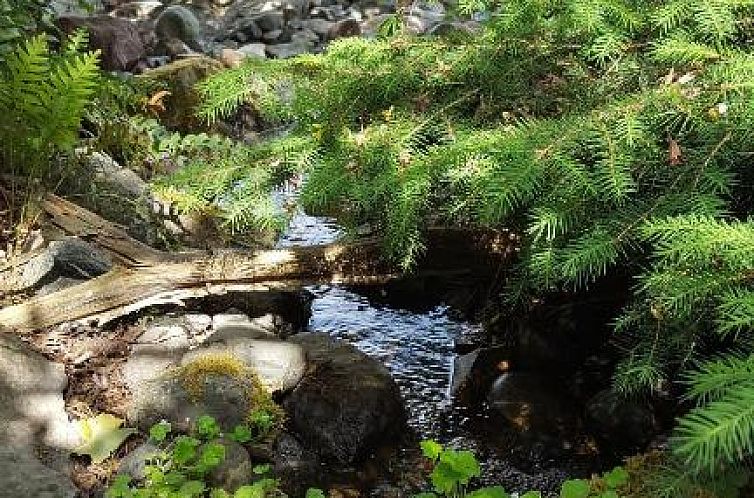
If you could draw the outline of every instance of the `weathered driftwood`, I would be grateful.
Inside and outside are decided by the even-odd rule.
[[[67,289],[28,300],[20,304],[0,309],[0,328],[27,330],[46,327],[70,321],[84,321],[102,324],[124,315],[158,304],[179,303],[184,300],[241,291],[296,288],[307,284],[322,283],[354,285],[384,283],[398,276],[396,269],[384,261],[378,239],[372,239],[349,243],[272,250],[168,253],[157,250],[132,238],[120,227],[81,207],[55,196],[49,196],[43,205],[52,224],[69,234],[81,237],[109,252],[120,265],[105,275]],[[458,240],[466,240],[466,257],[452,254],[451,259],[441,258],[440,268],[429,264],[428,271],[452,271],[460,268],[469,269],[482,253],[500,260],[507,258],[507,235],[487,231],[470,237],[469,232],[430,231],[429,243],[431,252],[434,240],[444,247],[449,241],[454,253],[458,253]]]
[[[330,283],[361,284],[387,281],[395,275],[380,261],[379,246],[374,240],[359,243],[248,252],[226,252],[214,254],[196,254],[193,258],[179,262],[159,262],[134,268],[118,268],[102,276],[76,286],[0,310],[0,326],[17,329],[34,329],[84,319],[102,323],[148,306],[231,291],[291,288],[313,283]]]

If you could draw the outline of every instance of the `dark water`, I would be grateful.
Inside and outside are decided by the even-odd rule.
[[[455,337],[477,333],[478,325],[450,319],[447,307],[439,306],[426,312],[417,312],[389,307],[372,302],[366,297],[337,286],[318,286],[309,289],[315,296],[309,330],[328,333],[350,343],[387,366],[402,391],[409,413],[409,425],[419,439],[434,439],[455,448],[473,450],[481,461],[486,483],[504,484],[508,490],[541,489],[555,489],[568,472],[574,474],[574,468],[563,470],[559,462],[548,461],[544,453],[527,456],[526,452],[537,452],[537,445],[522,450],[521,441],[507,425],[484,406],[471,408],[453,402],[448,393],[453,366]],[[279,243],[280,247],[322,244],[336,240],[341,232],[333,220],[299,214],[293,220],[289,230]]]

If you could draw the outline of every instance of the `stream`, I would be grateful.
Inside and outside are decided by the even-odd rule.
[[[451,318],[447,307],[438,305],[424,313],[382,305],[350,290],[337,286],[315,286],[308,289],[314,296],[309,331],[324,332],[350,343],[362,351],[385,364],[400,388],[408,409],[408,424],[413,437],[402,445],[401,452],[416,459],[416,446],[419,440],[432,439],[454,448],[473,450],[482,464],[484,484],[503,484],[509,492],[533,489],[553,492],[567,475],[588,475],[591,469],[579,458],[563,462],[549,455],[550,451],[540,443],[530,444],[485,405],[470,407],[454,402],[449,392],[453,366],[455,339],[463,335],[478,333],[480,326]],[[294,217],[288,230],[280,240],[279,247],[287,247],[322,244],[335,241],[341,233],[334,220],[300,213]],[[384,496],[381,491],[371,496]]]

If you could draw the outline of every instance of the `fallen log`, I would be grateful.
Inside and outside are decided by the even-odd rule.
[[[397,276],[381,258],[379,244],[375,239],[356,243],[246,252],[231,251],[212,254],[197,254],[185,261],[173,262],[160,262],[136,268],[119,268],[97,278],[61,291],[31,299],[23,303],[0,310],[0,327],[19,330],[38,329],[66,322],[83,320],[100,325],[122,316],[152,305],[179,302],[183,299],[200,297],[232,291],[240,291],[298,288],[312,283],[355,284],[383,283]]]
[[[385,261],[379,239],[369,239],[356,242],[272,250],[170,253],[157,250],[132,238],[120,227],[83,208],[51,194],[46,199],[43,206],[51,223],[70,235],[78,236],[107,251],[120,266],[101,276],[78,285],[50,294],[33,298],[20,304],[0,309],[0,329],[29,330],[43,328],[66,322],[81,321],[100,325],[150,306],[173,303],[181,304],[184,300],[236,292],[294,289],[313,284],[333,284],[354,285],[383,284],[402,275],[394,266]],[[513,247],[508,233],[488,230],[430,229],[428,235],[428,264],[422,264],[423,271],[451,274],[455,271],[471,272],[476,263],[484,272],[493,260],[498,264],[508,259]],[[429,255],[440,247],[440,257]]]

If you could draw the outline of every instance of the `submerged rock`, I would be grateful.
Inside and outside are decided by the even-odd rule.
[[[322,458],[344,464],[349,464],[366,457],[380,445],[386,443],[403,430],[406,416],[404,404],[398,387],[385,367],[347,343],[333,339],[325,334],[300,334],[289,339],[305,348],[309,367],[307,374],[295,390],[285,399],[284,404],[292,428],[300,436],[305,447],[317,452]]]

